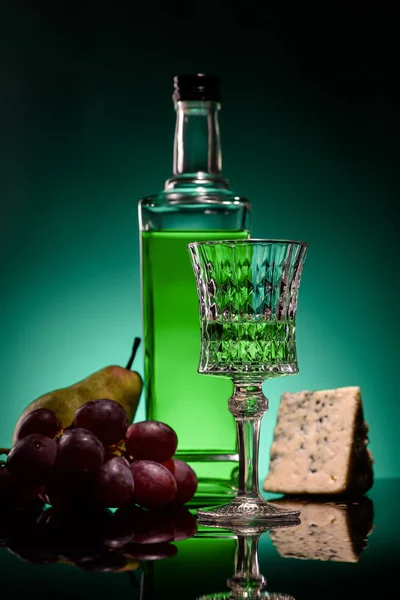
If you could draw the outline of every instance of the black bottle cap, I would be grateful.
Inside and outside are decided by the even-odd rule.
[[[180,101],[198,100],[220,102],[220,79],[216,76],[201,74],[202,73],[194,75],[178,75],[174,77],[174,88],[173,99],[175,102]]]

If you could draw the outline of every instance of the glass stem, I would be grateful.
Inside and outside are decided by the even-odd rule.
[[[261,598],[261,590],[265,587],[266,581],[263,575],[259,573],[258,552],[258,545],[260,534],[245,534],[238,533],[236,556],[236,566],[234,575],[227,581],[227,584],[233,592],[232,598],[241,598],[245,599],[254,598]]]
[[[262,417],[268,409],[268,401],[262,391],[262,382],[257,381],[253,382],[234,381],[234,393],[229,402],[229,409],[235,418],[236,422],[238,444],[239,460],[239,480],[237,498],[239,500],[246,498],[260,498],[258,476],[258,461],[260,426]]]
[[[239,481],[237,497],[240,498],[246,497],[259,498],[258,473],[258,450],[260,423],[260,418],[256,419],[236,418],[236,424],[238,439],[239,461]]]
[[[237,543],[236,564],[236,568],[235,570],[236,574],[246,574],[250,577],[259,576],[258,549],[258,545],[260,534],[254,535],[238,535]]]

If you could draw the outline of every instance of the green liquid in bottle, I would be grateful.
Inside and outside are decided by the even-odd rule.
[[[199,309],[195,278],[187,247],[187,243],[195,241],[230,239],[247,239],[250,235],[245,231],[158,231],[142,232],[142,282],[145,358],[145,375],[147,418],[162,421],[174,428],[178,436],[178,449],[176,457],[187,461],[194,469],[199,479],[199,486],[196,498],[226,496],[231,491],[235,495],[237,460],[237,444],[235,422],[228,409],[228,401],[233,391],[233,383],[227,378],[199,374],[200,336]]]

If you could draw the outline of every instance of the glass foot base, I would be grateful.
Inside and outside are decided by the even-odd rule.
[[[256,598],[271,600],[296,600],[288,594],[263,591],[257,594]],[[233,596],[232,597],[232,592],[220,592],[222,593],[209,594],[198,597],[198,600],[232,600]],[[250,596],[247,597],[250,598]]]
[[[243,524],[263,525],[271,523],[271,526],[279,524],[279,522],[286,523],[296,522],[300,524],[300,511],[282,508],[264,500],[260,497],[259,499],[236,499],[229,503],[211,507],[198,509],[196,513],[200,523],[209,524],[215,523],[217,524],[221,523],[234,525]]]

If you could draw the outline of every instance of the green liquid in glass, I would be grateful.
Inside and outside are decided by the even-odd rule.
[[[286,321],[250,321],[244,322],[216,321],[208,321],[204,323],[204,345],[202,357],[201,371],[206,372],[240,371],[249,372],[261,372],[270,371],[284,363],[286,371],[290,365],[297,369],[295,334],[295,320],[291,319]]]
[[[188,242],[227,239],[248,239],[249,233],[241,231],[155,231],[142,233],[142,282],[145,355],[145,389],[147,418],[162,421],[174,428],[178,436],[178,446],[177,457],[187,461],[194,468],[199,479],[199,488],[196,497],[226,495],[227,489],[232,483],[232,472],[237,466],[237,460],[221,459],[220,455],[237,455],[237,444],[235,422],[228,409],[228,400],[233,392],[233,383],[227,378],[200,375],[197,371],[200,357],[200,333],[199,310],[195,278],[187,247]]]

